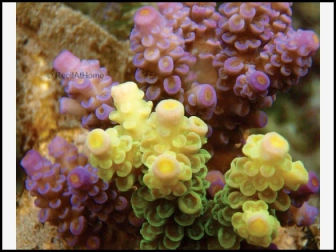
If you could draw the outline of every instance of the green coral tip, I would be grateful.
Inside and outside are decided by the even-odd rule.
[[[183,226],[187,226],[191,225],[194,221],[196,217],[193,215],[186,214],[182,212],[181,212],[174,214],[174,219],[179,225]]]
[[[199,240],[203,237],[205,232],[204,229],[204,228],[200,222],[196,222],[191,226],[187,228],[187,232],[186,232],[188,237],[193,240]]]
[[[171,241],[176,242],[181,241],[184,236],[184,227],[172,222],[166,226],[165,230],[165,234]]]
[[[166,236],[164,236],[163,243],[166,248],[167,249],[171,249],[169,250],[176,249],[180,246],[181,242],[181,240],[179,241],[173,241]]]
[[[140,249],[143,250],[154,250],[158,249],[158,245],[157,241],[148,241],[143,239],[142,241],[141,239],[140,245]]]
[[[185,213],[190,215],[200,213],[202,210],[202,201],[200,195],[193,191],[188,191],[187,193],[182,196],[178,198],[178,205],[180,210]]]

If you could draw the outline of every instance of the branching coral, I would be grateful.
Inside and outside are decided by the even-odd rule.
[[[96,129],[90,132],[87,138],[86,146],[90,152],[90,163],[95,167],[99,168],[99,176],[108,182],[116,172],[117,177],[118,175],[117,184],[119,190],[126,191],[132,187],[135,179],[135,173],[134,169],[138,168],[142,165],[141,160],[141,155],[139,151],[139,142],[133,140],[131,136],[127,135],[119,135],[117,130],[114,128],[110,128],[105,131],[101,129]]]
[[[131,233],[138,229],[140,219],[132,217],[132,209],[127,199],[127,195],[122,196],[115,188],[112,182],[106,182],[100,179],[97,174],[97,169],[88,164],[86,156],[78,153],[77,148],[62,138],[57,137],[48,145],[49,153],[56,161],[53,163],[43,157],[36,150],[30,150],[21,161],[21,164],[24,168],[28,176],[26,182],[26,188],[35,198],[35,205],[41,209],[39,215],[39,220],[43,223],[47,222],[58,227],[58,232],[60,237],[64,237],[70,247],[80,247],[84,246],[89,249],[97,249],[108,245],[112,238],[114,232],[118,232],[116,225],[124,226]]]
[[[62,77],[62,85],[67,93],[68,97],[63,97],[60,102],[60,112],[74,115],[82,117],[82,126],[85,128],[92,128],[97,125],[109,125],[111,124],[108,118],[109,113],[114,109],[110,94],[111,86],[119,84],[116,82],[112,82],[112,78],[107,75],[107,70],[104,68],[100,68],[99,61],[95,60],[85,60],[81,61],[69,51],[65,50],[59,54],[53,62],[53,66],[56,71],[58,76]]]
[[[116,182],[119,190],[126,191],[132,187],[136,178],[136,173],[134,169],[138,168],[142,165],[141,161],[140,142],[145,129],[145,125],[152,108],[152,102],[146,102],[142,100],[144,93],[138,89],[135,83],[130,82],[115,86],[111,90],[111,96],[113,97],[116,111],[112,111],[109,115],[110,119],[120,124],[105,131],[100,129],[93,130],[89,133],[86,144],[91,154],[90,159],[91,164],[99,169],[99,176],[108,182],[116,172],[118,177]]]
[[[172,98],[181,101],[184,105],[187,115],[200,116],[209,126],[209,143],[216,154],[222,150],[218,145],[230,145],[229,150],[236,144],[244,143],[244,130],[251,128],[265,127],[267,120],[267,115],[260,110],[269,107],[275,100],[277,90],[288,91],[291,85],[296,84],[300,77],[304,76],[311,65],[311,57],[319,47],[319,40],[313,31],[293,30],[291,17],[292,13],[291,3],[224,3],[219,6],[219,13],[215,9],[215,3],[160,3],[157,10],[152,7],[143,7],[139,9],[134,18],[135,25],[130,37],[131,49],[136,53],[133,62],[137,69],[135,75],[141,89],[146,90],[146,98],[156,103],[163,99]],[[222,171],[228,170],[230,161],[223,158],[220,162],[226,164]],[[234,151],[239,156],[239,148]],[[212,163],[208,166],[212,169]]]
[[[311,57],[318,48],[318,38],[312,31],[294,30],[291,26],[291,3],[223,3],[216,12],[214,3],[159,3],[157,9],[147,6],[138,10],[134,17],[135,26],[130,35],[131,48],[135,53],[133,60],[136,82],[114,83],[96,60],[82,61],[68,51],[63,51],[54,61],[54,68],[62,74],[62,83],[68,96],[60,100],[61,112],[82,116],[82,126],[90,129],[85,142],[88,157],[78,153],[77,148],[58,136],[47,146],[54,159],[54,164],[33,150],[27,153],[21,163],[28,175],[26,187],[36,199],[35,203],[40,209],[40,221],[58,225],[58,230],[71,246],[86,244],[88,248],[98,249],[111,242],[114,233],[139,231],[142,237],[139,245],[141,249],[176,249],[180,248],[239,249],[240,245],[270,248],[280,225],[310,225],[317,214],[316,209],[303,202],[319,189],[318,178],[312,173],[308,173],[301,161],[292,161],[287,140],[275,132],[247,137],[247,129],[266,126],[267,116],[261,109],[271,106],[276,97],[276,91],[287,91],[304,76],[311,65]],[[71,75],[85,70],[86,76]]]
[[[283,137],[276,133],[272,132],[265,135],[253,135],[249,136],[243,148],[243,153],[247,156],[237,158],[232,161],[230,170],[226,172],[225,177],[226,184],[223,190],[218,191],[214,198],[214,206],[212,209],[212,219],[207,220],[207,225],[213,225],[219,230],[226,229],[232,233],[231,240],[221,239],[218,237],[220,245],[225,248],[232,248],[235,244],[234,233],[240,237],[245,239],[247,243],[258,246],[268,247],[277,234],[277,230],[280,225],[276,213],[282,218],[281,222],[285,224],[285,219],[291,217],[298,225],[311,223],[311,219],[315,217],[316,213],[313,209],[309,210],[306,218],[302,214],[295,215],[299,212],[291,209],[291,193],[295,194],[299,187],[304,191],[309,178],[308,173],[300,161],[292,162],[291,156],[288,154],[289,148],[289,144]],[[208,231],[208,234],[214,236],[213,232]]]
[[[136,84],[132,82],[128,82],[121,85],[113,86],[111,90],[111,95],[113,99],[114,103],[116,107],[116,111],[112,111],[109,115],[109,119],[122,125],[114,127],[120,134],[127,135],[131,136],[134,141],[141,141],[143,133],[145,129],[144,125],[150,114],[153,106],[152,101],[146,102],[143,99],[144,95],[143,91],[139,90]]]
[[[291,157],[288,153],[289,147],[288,142],[281,136],[273,132],[265,135],[251,135],[247,140],[246,144],[243,148],[243,152],[248,157],[237,158],[232,161],[231,168],[225,175],[226,182],[230,187],[239,189],[242,194],[247,197],[256,197],[261,200],[273,205],[277,210],[284,211],[288,209],[291,203],[290,198],[287,193],[284,193],[283,189],[295,191],[302,185],[308,182],[308,174],[301,161],[292,162]]]
[[[110,118],[121,124],[104,131],[98,128],[90,132],[87,139],[87,146],[91,154],[91,164],[99,167],[100,176],[109,181],[113,176],[107,176],[108,172],[113,175],[114,167],[122,167],[129,163],[130,165],[139,162],[134,160],[127,160],[128,153],[122,157],[127,157],[116,162],[115,158],[120,156],[120,149],[119,145],[127,147],[140,141],[140,145],[136,145],[141,156],[141,161],[138,165],[144,164],[143,174],[139,176],[140,188],[132,195],[132,205],[138,218],[144,218],[146,221],[142,227],[141,232],[143,239],[141,243],[141,248],[157,247],[168,248],[177,248],[182,240],[184,231],[179,226],[183,220],[179,218],[171,220],[174,216],[193,216],[186,226],[192,225],[195,218],[205,212],[205,190],[210,184],[204,180],[207,170],[205,163],[209,160],[210,156],[208,152],[201,149],[202,144],[206,143],[205,135],[207,131],[207,126],[202,120],[196,117],[185,118],[183,105],[175,100],[163,100],[156,106],[155,111],[148,117],[152,103],[143,101],[143,92],[139,90],[135,84],[129,82],[113,87],[111,93],[116,105],[116,111],[110,113]],[[200,239],[202,235],[194,233],[193,226],[185,229],[191,239]],[[158,209],[165,208],[167,204],[173,204],[176,213],[172,211],[167,214]],[[118,181],[123,174],[118,169],[116,182],[119,190],[130,189],[118,186]],[[131,141],[127,144],[118,144],[124,136]],[[134,175],[129,167],[127,175]],[[149,231],[154,227],[162,231]],[[118,133],[123,134],[118,142]],[[151,238],[152,232],[159,232]],[[135,113],[136,109],[145,112]],[[179,236],[175,238],[175,232],[178,232]],[[131,157],[139,157],[139,155],[131,155]],[[157,208],[157,212],[149,210]],[[165,235],[158,235],[165,231]]]
[[[148,167],[148,171],[144,176],[144,182],[149,188],[154,189],[152,193],[158,197],[168,196],[172,191],[175,196],[182,196],[191,186],[190,181],[193,174],[199,173],[204,167],[205,163],[211,156],[204,150],[200,150],[203,144],[206,142],[205,137],[207,130],[207,126],[203,121],[196,117],[192,117],[188,118],[184,116],[184,110],[182,104],[175,100],[164,100],[158,104],[155,111],[148,120],[148,128],[145,132],[145,138],[141,143],[142,159],[144,164]]]

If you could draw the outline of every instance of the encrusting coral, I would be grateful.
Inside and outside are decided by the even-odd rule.
[[[134,17],[135,26],[130,35],[131,49],[136,53],[132,62],[136,68],[135,78],[138,83],[128,82],[121,84],[114,82],[97,60],[81,60],[68,51],[62,51],[52,64],[62,77],[62,84],[68,97],[63,97],[60,102],[61,112],[81,116],[83,127],[90,129],[85,142],[85,154],[79,153],[76,147],[60,137],[55,137],[48,147],[53,162],[46,159],[33,149],[20,161],[27,174],[26,187],[36,199],[34,204],[41,209],[39,217],[41,222],[48,222],[57,226],[60,236],[65,238],[71,247],[84,246],[90,249],[106,248],[114,243],[113,239],[118,233],[132,235],[136,234],[139,249],[237,249],[250,246],[271,248],[281,225],[312,225],[318,211],[306,202],[319,188],[318,176],[307,171],[301,161],[292,161],[287,140],[275,132],[247,136],[247,129],[264,126],[267,122],[267,114],[260,109],[271,106],[278,91],[287,91],[303,77],[311,65],[311,57],[318,48],[318,38],[312,31],[294,30],[291,26],[291,11],[289,3],[224,3],[215,11],[216,3],[159,3],[158,10],[148,6],[140,8]],[[72,75],[85,70],[85,76]]]

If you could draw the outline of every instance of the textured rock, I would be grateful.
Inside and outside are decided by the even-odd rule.
[[[72,117],[60,115],[58,100],[61,96],[63,91],[60,85],[61,80],[52,68],[52,63],[55,57],[64,49],[70,50],[81,58],[88,59],[98,59],[103,67],[108,68],[108,74],[113,76],[113,80],[124,81],[124,74],[127,65],[129,43],[122,43],[79,12],[58,3],[18,3],[16,11],[17,43],[16,53],[17,57],[17,79],[16,84],[17,96],[17,157],[22,157],[24,152],[33,147],[37,147],[37,142],[42,140],[51,139],[58,130],[64,128],[71,128],[79,126],[79,122]]]
[[[66,242],[57,238],[57,233],[56,228],[48,224],[44,224],[40,223],[38,219],[38,215],[39,209],[34,206],[33,199],[26,190],[24,192],[18,203],[17,211],[16,226],[16,249],[33,250],[31,249],[38,250],[61,250],[68,248]]]

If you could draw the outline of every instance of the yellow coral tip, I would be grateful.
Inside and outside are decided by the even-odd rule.
[[[191,128],[190,130],[196,133],[201,136],[205,136],[208,130],[208,127],[206,123],[201,119],[195,116],[191,116],[189,119],[189,121],[191,124]]]
[[[114,101],[114,102],[121,103],[126,99],[130,93],[134,93],[138,88],[136,84],[136,83],[130,81],[122,84],[116,85],[111,88],[111,96],[113,97]]]
[[[158,178],[162,180],[169,180],[177,177],[180,172],[180,165],[176,159],[174,157],[163,154],[159,156],[158,156],[154,162],[153,165],[153,174]]]
[[[267,219],[263,214],[259,213],[250,217],[247,222],[247,228],[248,232],[254,236],[258,237],[262,237],[268,235],[270,230],[269,224]]]
[[[168,100],[163,100],[159,102],[155,109],[156,113],[157,119],[160,123],[170,125],[178,124],[184,116],[184,108],[183,104],[176,100],[170,99],[166,99]]]
[[[177,101],[173,100],[166,100],[164,101],[163,101],[161,105],[162,105],[162,107],[166,110],[172,110],[178,107],[179,103]]]
[[[269,140],[272,145],[273,146],[279,148],[285,147],[289,144],[287,142],[284,138],[279,135],[275,133],[269,133]]]
[[[104,154],[102,153],[106,152],[109,146],[110,142],[109,138],[105,131],[101,129],[94,129],[96,130],[92,130],[88,135],[87,139],[86,144],[88,148],[92,153],[92,154],[97,155]]]
[[[270,154],[270,158],[275,157],[283,157],[288,153],[289,149],[289,145],[287,141],[287,140],[277,133],[273,132],[269,133],[267,133],[262,140],[262,146],[263,150],[266,153]]]

